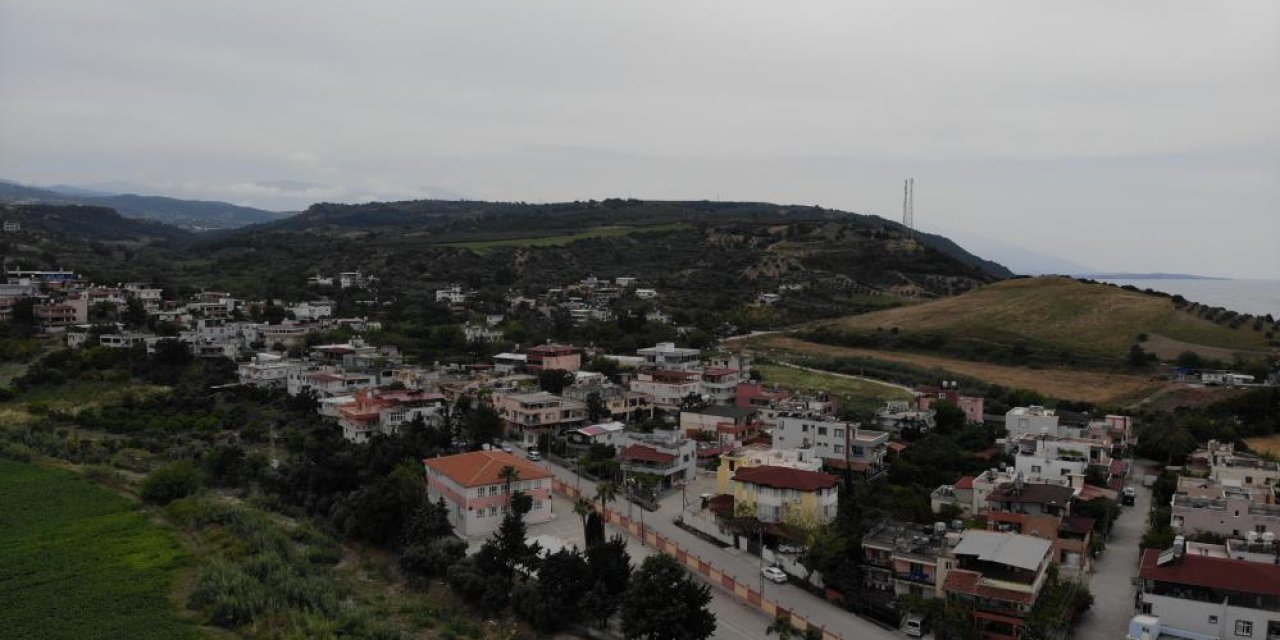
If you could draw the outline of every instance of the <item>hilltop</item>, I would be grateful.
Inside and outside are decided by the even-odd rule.
[[[1237,356],[1251,358],[1266,355],[1267,336],[1251,322],[1226,327],[1189,312],[1172,298],[1099,283],[1087,283],[1060,276],[1011,280],[987,285],[955,297],[816,323],[804,337],[826,343],[905,350],[923,349],[973,360],[1004,361],[1019,363],[1102,365],[1123,361],[1135,343],[1167,360],[1184,351],[1192,351],[1210,359],[1230,361]]]
[[[67,268],[104,281],[118,281],[164,273],[174,259],[172,249],[185,243],[193,234],[180,228],[154,221],[125,218],[112,209],[94,206],[33,204],[29,205],[0,205],[0,219],[20,224],[21,231],[4,233],[0,238],[0,254],[5,258],[6,266],[32,268]]]
[[[893,306],[911,300],[950,296],[1007,276],[1007,270],[964,251],[949,240],[935,236],[909,241],[899,224],[876,217],[810,207],[747,203],[610,200],[549,204],[425,201],[355,205],[319,204],[294,217],[272,223],[201,237],[192,253],[209,262],[208,272],[217,279],[208,286],[286,295],[303,291],[308,274],[358,270],[378,276],[382,295],[400,297],[455,281],[499,296],[512,289],[532,295],[592,275],[602,278],[633,277],[662,293],[663,308],[688,311],[691,317],[736,310],[751,317],[737,319],[738,326],[775,326]],[[784,291],[781,301],[757,306],[757,295]]]
[[[13,204],[88,205],[113,209],[126,218],[152,220],[195,231],[235,228],[278,220],[282,214],[218,201],[188,200],[155,195],[115,194],[64,186],[47,189],[0,180],[0,202]]]

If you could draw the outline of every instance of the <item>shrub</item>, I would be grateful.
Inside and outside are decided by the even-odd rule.
[[[7,442],[0,446],[0,458],[5,458],[22,462],[30,462],[34,454],[33,450],[25,444],[14,442]]]
[[[203,612],[208,616],[209,621],[220,626],[233,627],[250,622],[257,614],[266,609],[267,595],[263,584],[236,566],[222,561],[215,561],[201,575],[188,601],[188,606]]]
[[[199,471],[189,462],[181,461],[164,466],[150,473],[144,482],[142,492],[142,497],[145,501],[163,505],[192,494],[199,490],[201,486],[201,479]]]

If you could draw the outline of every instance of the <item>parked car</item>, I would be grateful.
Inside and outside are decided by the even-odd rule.
[[[762,568],[761,572],[764,577],[775,583],[782,584],[787,582],[787,574],[779,568],[775,566]]]
[[[512,453],[513,449],[510,443],[505,442],[501,444],[501,450],[507,453]]]
[[[902,618],[901,629],[907,636],[916,637],[923,637],[926,631],[925,618],[919,614],[908,614]]]
[[[526,454],[526,458],[531,461],[539,461],[541,458],[540,454],[537,449],[530,448]]]
[[[1131,506],[1135,504],[1136,496],[1136,490],[1131,487],[1125,487],[1122,492],[1121,497],[1121,504]]]

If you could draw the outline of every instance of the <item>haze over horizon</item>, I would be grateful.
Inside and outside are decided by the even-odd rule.
[[[55,3],[0,2],[0,177],[36,184],[130,185],[169,196],[218,200],[291,211],[318,201],[361,201],[437,197],[540,202],[615,197],[744,200],[807,204],[900,218],[903,177],[915,177],[917,227],[949,236],[980,255],[1000,260],[1002,247],[1052,256],[1099,271],[1174,272],[1245,278],[1280,278],[1280,55],[1280,5],[1272,2],[1074,2],[772,3],[615,5],[577,1],[432,5],[404,2],[377,5],[227,2],[196,7],[148,0],[110,5],[73,0]]]

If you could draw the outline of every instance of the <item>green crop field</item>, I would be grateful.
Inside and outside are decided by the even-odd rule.
[[[128,501],[67,471],[49,470],[22,463],[0,460],[0,636],[17,640],[94,639],[166,640],[202,637],[194,627],[178,620],[167,596],[174,572],[186,562],[179,544],[168,530],[153,524]]]
[[[577,241],[598,238],[623,236],[642,233],[651,233],[675,231],[693,228],[688,223],[671,223],[667,224],[644,226],[624,226],[618,225],[597,227],[574,233],[549,236],[537,236],[485,241],[457,242],[442,243],[446,246],[470,249],[479,253],[484,253],[495,249],[507,247],[538,247],[561,246]]]

